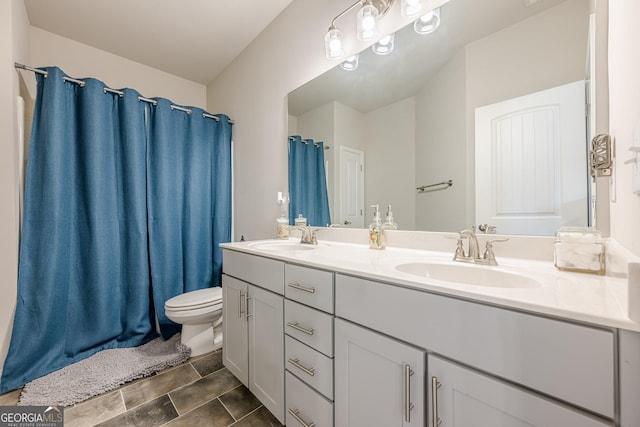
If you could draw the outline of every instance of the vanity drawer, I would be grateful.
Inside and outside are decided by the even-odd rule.
[[[281,295],[284,295],[284,262],[262,257],[225,249],[223,252],[223,272],[226,274],[253,284]]]
[[[285,267],[285,297],[313,307],[328,313],[333,313],[334,309],[333,298],[334,294],[333,279],[334,273],[306,267],[288,264]]]
[[[286,369],[292,373],[328,398],[333,400],[333,359],[332,359],[288,336],[285,336],[285,351]]]
[[[289,300],[285,300],[285,316],[284,325],[285,333],[308,345],[313,348],[330,357],[333,357],[333,316],[327,314],[300,304]]]
[[[306,385],[289,372],[286,372],[286,426],[303,426],[328,427],[333,426],[333,404]]]
[[[478,369],[601,414],[610,418],[614,418],[615,380],[615,338],[612,330],[597,328],[457,299],[343,275],[336,275],[336,315],[359,324]]]

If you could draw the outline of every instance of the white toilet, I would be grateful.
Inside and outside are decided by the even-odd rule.
[[[175,323],[182,324],[181,343],[191,348],[191,357],[216,350],[222,347],[222,308],[223,300],[221,287],[213,287],[185,293],[171,298],[165,302],[165,312],[167,317]]]

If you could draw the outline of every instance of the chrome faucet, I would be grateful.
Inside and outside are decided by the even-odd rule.
[[[301,231],[301,237],[300,244],[309,244],[316,245],[318,244],[316,235],[317,229],[313,229],[309,226],[294,226],[293,229]]]
[[[464,251],[462,255],[472,260],[480,259],[479,251],[479,245],[477,237],[475,233],[475,226],[471,226],[473,227],[469,231],[469,229],[464,230],[459,233],[461,239],[468,239],[468,251],[465,256]]]
[[[472,226],[471,229],[466,229],[459,232],[459,236],[457,240],[457,244],[453,260],[457,261],[475,263],[483,265],[489,265],[494,266],[498,265],[495,256],[493,249],[493,242],[504,242],[508,240],[507,238],[496,239],[487,241],[484,254],[482,257],[480,256],[479,243],[475,231],[475,226]],[[468,239],[468,251],[465,253],[463,240]]]

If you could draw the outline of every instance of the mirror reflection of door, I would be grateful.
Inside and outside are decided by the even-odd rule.
[[[585,82],[579,81],[482,107],[476,108],[476,222],[494,225],[499,234],[553,235],[558,228],[564,226],[585,226],[588,222],[588,175],[586,157]]]
[[[340,213],[339,222],[342,226],[352,228],[364,228],[364,152],[360,150],[355,149],[344,146],[340,146]]]

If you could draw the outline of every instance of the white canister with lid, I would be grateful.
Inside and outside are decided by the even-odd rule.
[[[301,226],[303,227],[307,225],[307,219],[301,214],[299,214],[297,218],[296,217],[294,222],[296,227],[297,226]]]

